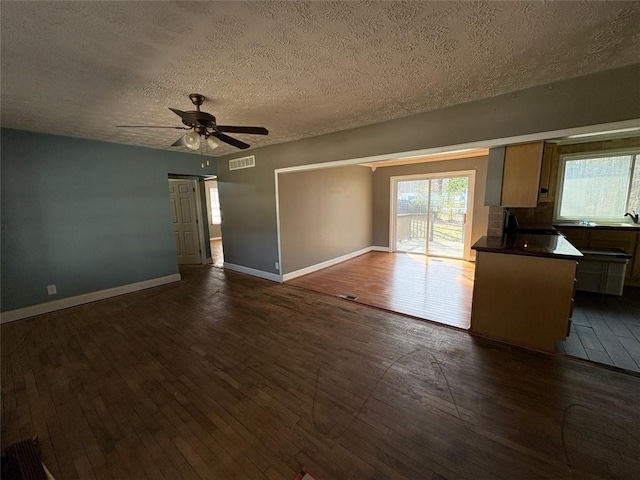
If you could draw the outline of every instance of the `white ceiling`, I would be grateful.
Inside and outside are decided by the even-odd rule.
[[[371,2],[367,1],[293,2],[248,1],[242,2],[9,2],[1,1],[1,125],[6,127],[166,149],[182,133],[176,130],[120,129],[114,125],[181,125],[178,117],[166,108],[193,109],[187,95],[195,91],[209,98],[202,109],[214,114],[220,124],[266,126],[270,131],[269,137],[235,135],[255,147],[302,138],[392,119],[639,62],[640,46],[640,2],[481,2]],[[215,151],[217,155],[238,151],[227,145]]]

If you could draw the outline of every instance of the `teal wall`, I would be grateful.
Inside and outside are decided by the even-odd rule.
[[[171,219],[167,175],[216,175],[216,162],[202,170],[200,156],[196,155],[14,130],[2,129],[1,134],[1,310],[6,311],[178,273]],[[58,295],[47,296],[46,285],[57,284]]]

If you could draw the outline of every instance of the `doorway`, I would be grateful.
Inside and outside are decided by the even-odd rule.
[[[209,178],[205,180],[206,203],[209,232],[209,240],[211,251],[211,257],[213,266],[217,268],[223,268],[224,264],[224,255],[222,241],[222,231],[221,227],[222,221],[222,215],[219,197],[217,178]]]
[[[475,171],[435,173],[434,174],[391,177],[391,197],[390,246],[391,251],[468,260],[470,255],[471,217],[468,213],[473,210],[473,188],[475,181]]]

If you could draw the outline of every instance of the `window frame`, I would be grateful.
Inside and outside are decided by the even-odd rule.
[[[626,207],[628,207],[633,179],[636,169],[640,168],[638,164],[640,160],[640,148],[634,146],[633,148],[613,149],[602,150],[574,153],[567,153],[559,155],[558,166],[558,171],[554,210],[554,222],[572,222],[585,220],[589,221],[605,223],[625,223],[630,220],[624,217],[624,211],[620,216],[612,217],[597,217],[593,216],[579,217],[569,217],[560,215],[564,182],[565,168],[567,161],[576,160],[595,159],[610,156],[617,156],[630,155],[632,158],[626,195]]]

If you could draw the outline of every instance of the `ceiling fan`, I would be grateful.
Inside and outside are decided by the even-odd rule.
[[[196,107],[196,111],[183,111],[168,107],[169,109],[180,117],[184,126],[175,127],[167,126],[119,125],[116,127],[125,128],[170,128],[190,131],[182,136],[170,146],[185,146],[193,150],[198,150],[201,145],[201,139],[203,136],[209,149],[216,149],[219,145],[213,137],[240,149],[247,149],[251,145],[225,134],[225,132],[231,133],[261,135],[268,135],[268,131],[265,127],[242,126],[217,125],[216,121],[216,117],[209,113],[201,111],[200,106],[205,102],[205,96],[194,93],[189,95],[189,98]]]

